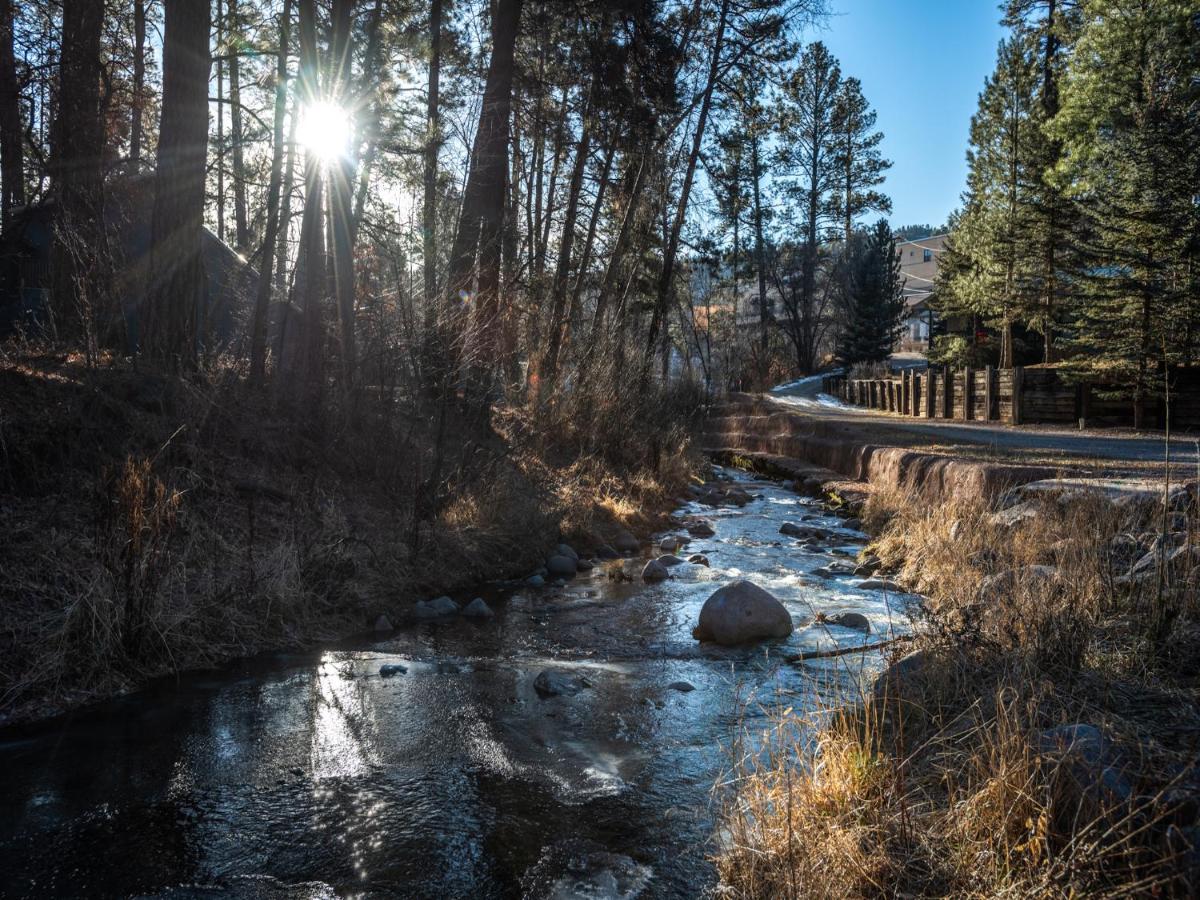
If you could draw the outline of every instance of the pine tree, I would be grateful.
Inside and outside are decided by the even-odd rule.
[[[1182,0],[1092,0],[1083,7],[1083,26],[1062,87],[1061,108],[1051,133],[1064,144],[1064,158],[1057,171],[1058,182],[1085,211],[1087,266],[1080,271],[1079,290],[1083,298],[1076,322],[1088,371],[1113,375],[1132,385],[1136,425],[1142,425],[1146,403],[1161,384],[1161,366],[1192,358],[1195,351],[1200,303],[1195,276],[1200,246],[1200,74],[1200,42],[1193,3]]]
[[[1013,324],[1030,319],[1029,309],[1038,303],[1029,272],[1034,263],[1025,248],[1032,199],[1041,176],[1031,149],[1041,129],[1035,112],[1034,89],[1036,67],[1028,35],[1020,32],[1000,42],[996,71],[986,82],[971,124],[967,189],[964,195],[964,208],[954,235],[954,255],[949,273],[938,280],[937,305],[942,315],[965,314],[978,316],[1001,331],[1000,366],[1009,368],[1014,364]]]
[[[814,370],[823,328],[822,300],[818,295],[818,268],[822,257],[821,244],[829,224],[837,219],[838,206],[834,198],[839,188],[839,175],[836,157],[834,108],[842,83],[840,65],[822,42],[814,42],[808,46],[784,84],[781,96],[781,161],[786,175],[785,190],[793,201],[798,222],[802,257],[798,290],[782,291],[788,329],[797,354],[797,366],[806,373]]]
[[[868,212],[889,213],[892,207],[890,198],[876,188],[884,182],[886,172],[893,164],[879,151],[884,133],[874,130],[877,117],[862,94],[860,80],[852,77],[844,80],[836,97],[833,118],[833,158],[837,173],[837,189],[833,199],[842,222],[844,241],[849,244],[853,231],[855,219]]]
[[[886,219],[881,219],[867,231],[854,234],[848,244],[847,287],[843,310],[844,324],[838,346],[838,358],[845,366],[863,362],[882,362],[890,356],[899,333],[905,309],[900,260],[895,251],[895,237]]]

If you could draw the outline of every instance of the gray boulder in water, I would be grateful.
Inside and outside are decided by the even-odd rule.
[[[427,618],[454,615],[459,611],[458,605],[448,596],[443,596],[430,600],[417,602],[414,611],[418,617]]]
[[[476,598],[463,609],[463,615],[467,617],[480,618],[490,618],[495,614],[482,598]]]
[[[787,610],[776,598],[760,587],[746,580],[739,580],[723,587],[710,596],[701,609],[697,626],[692,632],[695,639],[730,646],[771,638],[785,638],[793,632],[793,623]]]
[[[641,573],[642,580],[646,582],[657,582],[665,580],[670,576],[666,566],[657,559],[647,562]]]

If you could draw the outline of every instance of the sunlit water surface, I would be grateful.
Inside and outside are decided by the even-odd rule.
[[[672,580],[655,586],[613,579],[602,566],[559,587],[487,593],[498,613],[494,619],[411,623],[384,640],[371,635],[316,654],[271,656],[170,680],[70,717],[0,735],[0,887],[4,896],[333,897],[695,897],[714,887],[715,784],[730,764],[729,746],[738,733],[755,735],[781,704],[802,708],[833,701],[880,665],[875,653],[789,665],[780,658],[799,650],[860,643],[906,629],[909,598],[855,589],[856,577],[814,577],[812,570],[860,549],[865,538],[812,501],[773,484],[734,474],[757,498],[743,509],[682,508],[714,523],[715,537],[692,540],[682,555],[705,553],[713,566],[675,566]],[[785,602],[798,627],[789,640],[734,651],[699,646],[689,634],[705,598],[735,577],[749,577]],[[539,698],[533,679],[548,666],[583,674],[592,686],[573,697]],[[812,622],[816,613],[861,612],[872,621],[873,635]],[[822,528],[833,535],[814,550],[778,533],[784,520]],[[408,667],[403,675],[380,677],[387,662]],[[696,687],[687,693],[668,686],[682,680]],[[636,574],[643,559],[623,563]]]

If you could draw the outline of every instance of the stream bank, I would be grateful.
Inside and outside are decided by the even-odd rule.
[[[712,787],[729,765],[727,749],[738,735],[761,730],[781,703],[814,707],[831,702],[879,669],[875,653],[783,664],[805,650],[864,643],[907,630],[910,598],[859,587],[848,566],[867,538],[817,500],[743,473],[724,472],[751,496],[746,506],[711,508],[692,501],[675,512],[711,522],[713,537],[692,539],[685,550],[707,556],[711,566],[682,564],[658,585],[631,580],[657,546],[548,587],[479,591],[497,613],[492,619],[405,620],[393,634],[367,635],[315,653],[269,655],[162,683],[61,719],[0,733],[0,758],[9,788],[0,804],[0,866],[12,896],[164,894],[305,897],[343,895],[478,897],[693,897],[714,885]],[[728,650],[699,644],[690,635],[705,598],[737,577],[750,579],[781,599],[797,628],[787,640]],[[573,681],[580,690],[547,697],[536,685],[546,671]],[[816,619],[854,612],[869,622],[870,633]],[[810,530],[804,539],[779,533],[784,522]]]

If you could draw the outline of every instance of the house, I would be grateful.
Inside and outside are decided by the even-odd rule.
[[[44,327],[52,300],[50,259],[55,219],[53,202],[43,202],[18,210],[0,238],[0,337],[19,331],[34,333]],[[106,185],[104,223],[109,245],[95,252],[108,253],[114,274],[113,291],[120,300],[120,316],[105,326],[120,333],[130,346],[136,346],[139,311],[143,298],[142,281],[150,263],[153,178],[142,176],[110,180]],[[249,262],[207,228],[201,228],[201,248],[205,278],[201,334],[220,347],[228,345],[242,335],[252,307],[258,275]]]
[[[940,255],[944,252],[948,234],[942,234],[896,242],[896,250],[900,265],[901,276],[904,282],[905,312],[901,333],[897,346],[898,351],[928,351],[931,329],[935,321],[935,315],[929,303],[936,280]]]

